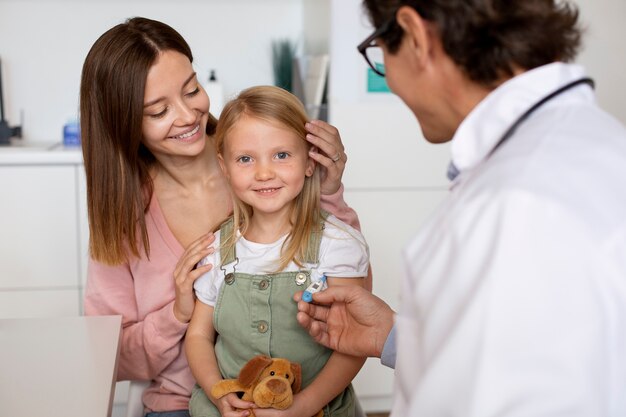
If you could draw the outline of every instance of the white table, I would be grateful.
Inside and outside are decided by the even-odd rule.
[[[54,417],[109,417],[111,413],[121,336],[121,316],[101,316],[95,317],[35,318],[29,319],[0,319],[0,416],[13,417],[35,417],[39,416]]]

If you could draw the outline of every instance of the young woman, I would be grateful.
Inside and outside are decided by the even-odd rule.
[[[222,223],[232,210],[229,187],[219,167],[212,136],[216,122],[209,112],[210,101],[197,79],[189,46],[175,30],[163,23],[143,18],[133,18],[108,30],[94,43],[84,63],[80,92],[81,124],[87,184],[87,199],[90,229],[90,259],[84,311],[89,315],[119,314],[123,316],[123,331],[118,380],[151,380],[152,384],[143,396],[147,412],[164,412],[180,410],[180,415],[187,415],[188,402],[194,382],[183,351],[182,342],[194,308],[193,281],[207,269],[190,272],[194,265],[187,263],[190,245],[200,243],[206,256],[213,239],[209,232]],[[346,159],[337,130],[321,121],[308,124],[308,138],[318,151],[309,155],[326,169],[322,189],[324,207],[349,223],[357,224],[356,214],[343,203],[340,180]]]
[[[261,86],[245,90],[224,108],[216,131],[216,143],[219,161],[232,189],[234,200],[234,215],[214,234],[220,250],[201,261],[216,266],[195,282],[197,302],[186,339],[186,351],[192,371],[201,388],[194,391],[189,407],[193,417],[213,417],[235,415],[239,400],[234,393],[219,399],[210,396],[210,388],[223,378],[236,378],[245,363],[257,354],[286,358],[301,365],[303,390],[295,395],[293,404],[280,414],[286,416],[313,416],[323,408],[326,416],[354,416],[355,398],[350,383],[363,364],[364,359],[333,352],[316,343],[296,322],[297,306],[292,296],[312,283],[335,285],[361,285],[368,272],[368,248],[361,234],[335,217],[321,213],[319,198],[319,173],[314,160],[309,155],[310,144],[305,141],[307,117],[304,108],[295,96],[277,87]],[[257,417],[276,410],[254,410]],[[203,252],[200,242],[196,251],[200,257]]]

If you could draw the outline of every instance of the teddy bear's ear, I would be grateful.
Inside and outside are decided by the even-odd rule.
[[[272,359],[264,355],[257,355],[251,359],[244,365],[240,371],[238,379],[241,384],[246,388],[250,387],[256,382],[258,378],[266,367],[272,363]]]
[[[292,371],[294,375],[294,380],[292,384],[292,392],[295,394],[299,392],[301,388],[301,382],[302,378],[301,373],[301,365],[297,363],[291,363],[290,366]]]

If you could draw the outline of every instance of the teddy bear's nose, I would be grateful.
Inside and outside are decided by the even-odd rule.
[[[267,386],[273,393],[277,394],[281,394],[285,392],[286,388],[286,384],[282,381],[278,379],[273,379],[267,382]]]

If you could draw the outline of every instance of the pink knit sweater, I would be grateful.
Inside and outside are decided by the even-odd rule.
[[[144,394],[143,401],[148,411],[169,411],[187,409],[191,390],[195,382],[186,359],[182,342],[188,325],[180,323],[173,314],[174,297],[175,293],[173,271],[184,249],[174,236],[168,226],[157,200],[154,194],[146,218],[146,223],[150,244],[150,260],[144,256],[115,267],[107,266],[90,259],[84,305],[86,315],[123,315],[122,343],[117,376],[118,380],[152,380],[151,384]],[[356,213],[343,202],[343,186],[336,194],[322,197],[322,207],[355,228],[360,228]]]

